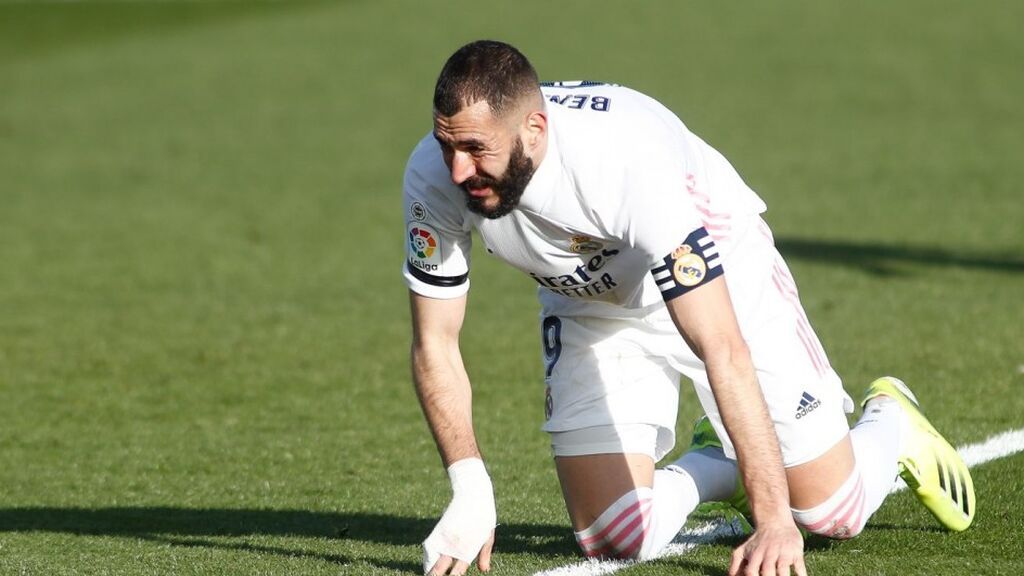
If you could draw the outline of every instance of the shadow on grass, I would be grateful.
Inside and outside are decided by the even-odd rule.
[[[341,554],[317,552],[306,550],[253,544],[249,543],[232,543],[215,541],[201,538],[147,535],[137,535],[139,539],[181,548],[206,548],[274,555],[292,558],[310,559],[340,565],[349,565],[355,563],[366,563],[378,568],[385,568],[402,572],[420,573],[422,569],[418,563],[349,557]]]
[[[338,513],[295,510],[211,509],[193,509],[162,507],[73,508],[29,507],[0,509],[0,532],[45,532],[97,536],[129,537],[183,547],[199,547],[252,552],[290,557],[315,559],[335,564],[366,563],[393,570],[421,572],[420,565],[411,562],[381,561],[344,555],[344,541],[366,542],[398,546],[418,546],[434,526],[435,519],[412,518],[364,513]],[[574,555],[576,550],[572,532],[567,526],[528,524],[503,524],[498,527],[496,549],[500,552],[523,553],[548,556]],[[338,540],[340,553],[328,553],[239,542],[227,542],[209,539],[219,537],[240,537],[267,536],[322,538]]]
[[[790,238],[776,238],[776,245],[784,258],[818,262],[860,269],[875,276],[899,276],[907,273],[904,267],[909,264],[976,269],[1007,273],[1024,273],[1024,258],[1013,254],[981,254],[942,248],[885,245],[881,244]]]

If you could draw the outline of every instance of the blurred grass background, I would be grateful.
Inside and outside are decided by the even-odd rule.
[[[626,84],[659,98],[729,159],[769,204],[768,219],[801,287],[803,304],[854,397],[878,374],[897,373],[915,387],[936,425],[960,445],[1021,424],[1024,411],[1024,212],[1017,187],[1024,178],[1024,77],[1020,3],[960,1],[834,4],[790,0],[769,5],[586,2],[485,4],[470,2],[0,2],[0,574],[398,574],[418,571],[419,544],[448,499],[448,487],[409,382],[406,292],[398,271],[402,263],[401,174],[412,145],[430,129],[430,93],[441,63],[463,42],[489,36],[519,45],[547,80],[594,79]],[[474,382],[478,434],[499,490],[499,574],[525,574],[577,558],[540,426],[543,394],[532,281],[478,253],[463,349]],[[1015,537],[1023,527],[1020,455],[976,470],[981,512],[971,532],[947,536],[906,493],[887,502],[865,535],[849,543],[818,544],[807,559],[814,573],[1018,574],[1022,564]],[[728,556],[725,544],[625,571],[630,574],[722,573]],[[681,407],[680,438],[697,412],[691,393]]]

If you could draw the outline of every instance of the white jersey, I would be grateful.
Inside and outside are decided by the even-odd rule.
[[[651,454],[656,461],[674,447],[680,374],[692,380],[705,411],[729,455],[733,452],[701,360],[687,347],[662,303],[725,273],[729,278],[728,288],[779,440],[785,466],[794,466],[818,457],[849,432],[845,414],[853,407],[804,313],[795,285],[760,214],[767,207],[721,155],[690,132],[674,114],[650,98],[621,86],[587,83],[543,87],[548,115],[548,147],[516,210],[494,221],[468,211],[466,193],[453,184],[438,144],[430,134],[415,148],[406,170],[404,188],[407,230],[405,278],[412,291],[433,298],[455,298],[467,292],[471,233],[476,228],[489,252],[529,275],[537,283],[541,302],[546,392],[544,430],[552,433],[556,454],[582,454],[627,451]],[[617,446],[600,445],[593,432],[610,426],[616,433],[635,429],[635,423],[656,427],[654,445],[648,433],[632,444],[616,436]]]
[[[429,133],[412,152],[403,181],[407,229],[405,278],[412,291],[431,298],[457,298],[468,291],[471,233],[475,227],[489,252],[527,274],[536,282],[545,315],[611,317],[646,315],[664,302],[721,275],[731,249],[730,230],[765,210],[765,203],[746,185],[725,158],[689,131],[671,111],[642,93],[616,85],[582,82],[544,85],[548,120],[548,147],[518,205],[509,215],[492,220],[468,211],[465,192],[453,184],[438,144]]]

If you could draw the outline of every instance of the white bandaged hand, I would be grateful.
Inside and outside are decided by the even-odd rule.
[[[448,469],[453,492],[452,500],[432,532],[424,542],[424,573],[428,573],[442,555],[471,563],[487,542],[496,524],[496,511],[492,483],[482,461],[475,457],[454,462]]]

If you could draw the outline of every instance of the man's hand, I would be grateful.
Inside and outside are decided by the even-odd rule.
[[[436,576],[447,575],[460,576],[466,573],[472,561],[457,560],[451,556],[441,554],[433,565],[433,568],[426,573],[432,576]],[[490,558],[494,540],[494,530],[491,530],[490,537],[481,550],[477,561],[477,565],[480,571],[487,572],[490,570]]]
[[[454,463],[448,469],[453,491],[453,497],[440,520],[424,543],[424,573],[432,576],[465,574],[474,558],[478,557],[477,566],[483,572],[490,571],[490,560],[496,522],[496,512],[491,481],[481,460],[476,458],[467,458]]]
[[[789,576],[793,570],[797,576],[806,576],[807,572],[803,561],[803,542],[801,534],[793,522],[787,524],[758,527],[751,537],[733,552],[732,559],[728,572],[729,576],[756,576],[760,575]]]

